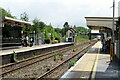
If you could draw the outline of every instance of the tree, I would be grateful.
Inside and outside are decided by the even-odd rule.
[[[48,44],[50,43],[50,37],[47,29],[46,27],[44,31],[45,33],[45,37],[44,42]]]
[[[65,22],[63,26],[65,28],[62,28],[61,33],[63,38],[66,34],[66,31],[70,28],[68,22]]]
[[[65,29],[65,27],[69,27],[69,26],[68,22],[65,22],[63,26]]]
[[[11,15],[10,10],[6,11],[5,9],[1,8],[0,9],[0,17],[4,17],[7,16],[5,17],[15,18],[16,20],[16,16]]]
[[[51,25],[46,25],[45,27],[47,28],[49,33],[51,33],[51,32],[53,28]]]
[[[46,24],[38,19],[36,17],[33,21],[34,27],[34,31],[35,29],[36,33],[40,33],[44,32],[44,28],[46,27]]]
[[[61,34],[56,32],[55,33],[55,40],[58,40],[59,43],[61,40]]]
[[[74,28],[76,28],[76,25],[74,25]]]
[[[28,34],[34,31],[30,31],[33,30],[33,27],[29,25],[25,25],[22,27],[22,31],[23,31],[25,36],[26,36],[30,35]],[[20,15],[20,19],[24,21],[29,21],[28,14],[25,12]]]
[[[74,28],[77,32],[77,36],[76,36],[78,44],[79,43],[83,42],[89,39],[88,35],[85,34],[89,33],[89,29],[82,27],[74,27]]]
[[[33,20],[33,25],[34,23],[33,27],[34,25],[34,30],[37,34],[39,31],[39,24],[40,20],[36,18]]]
[[[62,28],[61,32],[63,38],[66,34],[66,31],[70,28],[68,27],[64,27],[65,28]]]
[[[54,40],[55,38],[55,32],[53,27],[51,30],[51,40]]]
[[[39,24],[39,26],[38,27],[40,32],[43,32],[44,28],[46,25],[44,22],[40,21]]]
[[[54,28],[55,30],[55,32],[60,33],[61,33],[61,30],[63,29],[58,28]]]
[[[23,13],[20,15],[20,19],[24,21],[28,21],[29,20],[28,15],[25,11],[24,13]]]
[[[79,34],[86,34],[90,32],[90,29],[89,29],[82,27],[74,27],[74,28],[78,33]]]

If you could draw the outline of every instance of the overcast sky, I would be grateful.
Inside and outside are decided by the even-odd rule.
[[[37,18],[46,23],[46,24],[50,24],[50,23],[55,27],[57,27],[62,28],[64,23],[67,21],[69,24],[69,25],[73,26],[73,25],[86,27],[86,22],[84,17],[112,17],[112,6],[113,0],[0,0],[0,7],[1,7],[7,10],[10,10],[11,14],[15,16],[17,16],[17,18],[20,18],[20,14],[24,12],[26,12],[28,15],[31,22],[34,18]],[[116,1],[116,5],[115,9],[116,9],[115,15],[117,16],[118,14],[118,1],[120,1],[120,0],[114,0]]]

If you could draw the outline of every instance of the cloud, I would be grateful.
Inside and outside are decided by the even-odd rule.
[[[11,13],[19,18],[20,18],[20,14],[24,12],[27,12],[31,21],[36,17],[43,21],[47,24],[52,23],[53,26],[55,27],[59,25],[59,27],[63,27],[61,26],[67,21],[68,21],[70,25],[86,26],[85,20],[84,17],[93,16],[112,16],[112,8],[110,8],[112,5],[113,0],[1,0],[0,6],[6,9],[10,9]],[[115,0],[117,6],[118,1],[120,1],[120,0]],[[116,16],[117,14],[117,7],[116,9]]]

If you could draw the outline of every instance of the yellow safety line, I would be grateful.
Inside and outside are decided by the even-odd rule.
[[[96,60],[93,70],[92,76],[92,80],[94,80],[97,68],[98,63],[98,59],[100,51],[100,49],[99,49],[96,59]]]

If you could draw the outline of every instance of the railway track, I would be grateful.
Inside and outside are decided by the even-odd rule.
[[[2,69],[3,70],[3,73],[2,74],[4,76],[6,74],[10,73],[11,72],[12,72],[31,65],[38,62],[43,61],[43,60],[53,57],[53,54],[51,54],[55,52],[58,53],[59,51],[61,53],[67,51],[71,46],[70,47],[62,48],[62,49],[59,49],[51,52],[45,53],[34,57],[26,59],[18,62],[20,62],[12,63],[7,65],[1,66],[0,69]],[[9,67],[10,68],[9,70],[6,69],[4,72],[4,68],[8,68]],[[32,60],[34,60],[33,62]],[[13,69],[12,67],[14,67]],[[32,62],[31,61],[32,61]],[[7,71],[6,70],[7,70]]]
[[[86,43],[83,43],[79,45],[76,45],[76,46],[70,46],[70,47],[62,48],[62,49],[56,50],[51,52],[45,53],[38,56],[37,56],[20,61],[16,63],[12,63],[13,64],[5,65],[5,66],[1,66],[0,68],[2,68],[3,69],[3,73],[1,74],[3,77],[7,74],[11,73],[12,72],[19,70],[28,66],[35,64],[36,63],[44,60],[53,57],[54,55],[53,54],[55,51],[56,53],[65,53],[67,51],[72,49],[74,49],[83,44],[88,44],[89,42]],[[35,60],[32,62],[30,60]],[[10,67],[7,69],[7,67]],[[4,70],[5,69],[5,70]]]
[[[50,77],[48,76],[55,73],[53,72],[56,70],[58,70],[58,68],[59,68],[63,65],[69,61],[73,58],[77,56],[79,54],[84,51],[88,48],[95,44],[97,42],[93,43],[88,46],[84,48],[80,51],[75,54],[64,61],[53,68],[49,71],[45,73],[37,78],[39,80],[39,79],[48,78],[52,78]],[[58,72],[60,72],[59,70]]]

